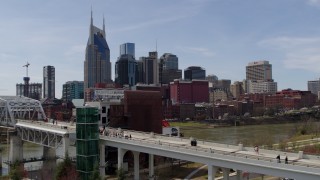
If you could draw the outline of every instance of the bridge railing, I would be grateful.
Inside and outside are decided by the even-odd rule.
[[[276,158],[253,155],[241,153],[236,151],[232,152],[229,151],[219,150],[212,148],[208,148],[196,146],[192,146],[191,147],[189,143],[183,144],[179,144],[172,142],[161,141],[161,138],[153,138],[155,137],[166,137],[161,135],[156,135],[152,138],[147,138],[150,137],[150,133],[148,133],[144,132],[140,133],[137,131],[129,131],[125,130],[125,132],[129,133],[133,133],[134,132],[139,133],[140,136],[132,136],[131,138],[127,138],[123,136],[106,136],[107,138],[111,140],[112,139],[118,141],[123,141],[127,143],[131,141],[143,145],[152,145],[151,147],[159,146],[164,148],[165,149],[173,149],[186,152],[192,152],[196,151],[198,155],[200,153],[201,153],[205,155],[211,155],[215,154],[224,155],[235,157],[261,161],[277,163],[277,159]],[[299,162],[296,160],[288,160],[287,163],[293,165],[301,166],[306,167],[320,168],[320,165],[304,162]],[[145,138],[141,138],[141,134],[145,135],[146,137]],[[282,159],[282,163],[286,163]],[[191,141],[185,138],[183,139],[186,140]],[[177,138],[178,141],[181,138]],[[237,146],[231,146],[234,147],[239,147]],[[218,143],[214,143],[212,144],[216,144]],[[296,155],[297,157],[297,154],[293,154]]]
[[[186,152],[197,152],[197,154],[212,155],[216,154],[221,155],[225,155],[233,157],[248,159],[261,161],[265,162],[278,163],[277,159],[275,158],[245,154],[238,153],[226,151],[207,148],[200,147],[196,146],[186,146],[174,144],[174,143],[154,141],[149,139],[135,138],[128,139],[116,137],[109,137],[107,138],[113,139],[117,141],[121,140],[126,142],[133,141],[142,145],[146,144],[151,145],[153,145],[150,147],[155,147],[155,145],[160,146],[161,146],[165,149],[172,149],[181,151]],[[296,160],[288,160],[288,164],[296,166],[306,167],[310,167],[319,169],[320,165],[307,163],[308,162],[300,162]],[[283,160],[282,158],[281,163],[281,164],[285,164],[284,158]]]
[[[146,132],[131,130],[112,128],[108,127],[107,129],[109,129],[115,131],[121,131],[125,134],[132,134],[132,135],[136,134],[141,136],[142,135],[147,138],[160,139],[166,140],[170,140],[174,139],[174,140],[190,144],[190,138],[182,137],[171,136],[150,132]],[[282,150],[275,148],[268,148],[268,146],[260,146],[259,151],[262,153],[274,154],[275,156],[279,155],[284,156],[294,156],[298,157],[298,151]],[[239,150],[239,145],[225,144],[217,143],[211,140],[209,140],[197,139],[197,143],[202,145],[216,147],[232,149],[235,151]],[[318,160],[320,161],[320,156],[316,155],[308,154],[303,154],[303,158],[307,159]],[[254,152],[254,147],[243,147],[243,150],[248,151]],[[320,139],[314,139],[315,143],[319,141],[320,144]]]
[[[171,139],[173,139],[177,141],[188,143],[190,144],[191,139],[195,139],[193,138],[181,137],[164,135],[151,132],[147,132],[131,130],[122,129],[116,128],[112,128],[108,127],[107,129],[117,132],[123,132],[123,134],[127,134],[128,135],[130,134],[134,136],[136,134],[140,136],[142,135],[146,137],[157,139],[173,140]],[[196,139],[198,144],[202,144],[203,145],[219,147],[223,148],[227,148],[238,149],[238,145],[226,144],[217,143],[211,140]]]
[[[55,129],[60,129],[71,130],[75,130],[76,128],[75,126],[71,126],[67,124],[69,123],[59,122],[59,125],[55,124],[48,123],[43,121],[36,121],[20,120],[22,119],[16,121],[18,122],[37,125],[39,126],[42,126]]]

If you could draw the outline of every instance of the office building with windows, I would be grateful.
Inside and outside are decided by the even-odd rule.
[[[145,84],[158,84],[159,82],[159,71],[157,53],[156,51],[152,52],[149,52],[149,56],[147,57],[140,57],[138,64],[139,67],[141,62],[142,68],[138,67],[139,71],[141,68],[142,72],[137,72],[142,75],[142,80],[141,82]]]
[[[74,99],[83,99],[84,97],[84,82],[82,81],[69,81],[64,84],[63,83],[62,95],[62,99],[65,101],[69,102],[73,100]]]
[[[133,43],[123,43],[125,44],[121,44],[120,47],[120,57],[121,55],[125,55],[127,54],[132,55],[135,59],[135,44]]]
[[[250,62],[246,67],[246,79],[248,80],[252,80],[254,81],[259,80],[268,81],[272,81],[272,65],[268,63],[270,62],[268,61],[257,61],[253,62]]]
[[[137,63],[133,57],[132,55],[127,54],[125,55],[121,55],[118,59],[115,65],[115,83],[116,83],[122,86],[125,85],[133,86],[134,85],[137,83],[136,80],[136,75]]]
[[[310,92],[318,96],[318,94],[320,90],[320,79],[318,80],[308,81],[308,91],[312,91]]]
[[[105,25],[103,18],[103,29],[100,29],[93,25],[92,10],[91,12],[91,20],[89,32],[89,36],[86,48],[86,52],[84,64],[84,88],[90,88],[95,87],[96,84],[107,83],[112,82],[111,77],[111,69],[110,54],[110,50],[108,44],[106,40]]]
[[[42,96],[42,84],[40,83],[31,83],[25,84],[19,83],[21,84],[16,84],[16,95],[19,96],[23,96],[38,100],[40,100]]]
[[[268,61],[257,61],[253,62],[250,62],[246,67],[246,83],[245,88],[246,86],[247,93],[276,93],[277,89],[277,84],[272,78],[272,65],[268,63],[270,62]]]
[[[195,80],[193,79],[205,80],[206,76],[206,70],[201,67],[195,66],[191,66],[187,68],[184,71],[184,79],[187,80]]]
[[[48,98],[55,99],[55,70],[54,66],[52,66],[48,65],[48,66],[43,67],[43,98]]]
[[[160,57],[159,68],[159,83],[162,84],[170,84],[170,82],[172,82],[176,79],[181,79],[182,77],[182,70],[180,69],[178,69],[178,58],[176,55],[169,53],[165,53]]]

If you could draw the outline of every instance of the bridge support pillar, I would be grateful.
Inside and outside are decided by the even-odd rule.
[[[229,168],[222,168],[223,174],[223,180],[229,180],[229,176],[230,170]]]
[[[139,176],[139,156],[140,152],[133,151],[134,159],[134,180],[138,180],[140,179]]]
[[[238,145],[238,150],[241,151],[243,150],[243,145],[244,144],[240,143]]]
[[[123,168],[123,162],[124,152],[125,152],[122,148],[118,148],[118,170],[122,168]]]
[[[216,166],[207,165],[208,169],[208,180],[214,180],[215,178],[216,173],[218,169]]]
[[[299,159],[303,159],[303,151],[299,151],[298,153],[298,157]]]
[[[149,154],[149,179],[152,180],[154,179],[154,155],[153,154]]]
[[[241,170],[237,170],[236,173],[236,180],[243,180],[242,175],[242,171]]]
[[[56,149],[54,148],[52,148],[44,146],[43,149],[43,159],[44,157],[43,165],[43,169],[46,173],[48,176],[49,177],[54,177],[54,175],[53,173],[56,167]]]
[[[69,156],[68,148],[70,144],[70,142],[69,137],[63,137],[63,156],[67,156],[66,155],[67,152]]]
[[[104,143],[101,143],[100,141],[100,176],[104,178],[105,176],[105,147]]]
[[[11,163],[15,163],[17,161],[22,161],[23,159],[23,142],[21,138],[17,136],[10,136],[10,147],[9,156],[9,160]]]

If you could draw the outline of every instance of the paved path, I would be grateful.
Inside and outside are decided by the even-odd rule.
[[[200,167],[192,172],[187,176],[183,179],[188,180],[191,178],[193,177],[191,176],[193,176],[202,169],[208,166],[206,165],[204,165]]]

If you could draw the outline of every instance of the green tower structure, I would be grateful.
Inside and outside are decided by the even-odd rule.
[[[76,111],[77,120],[76,123],[76,139],[77,137],[76,143],[77,171],[81,180],[88,180],[92,174],[94,168],[99,162],[99,141],[98,112],[98,108],[92,107],[85,107],[81,108],[77,108]]]

